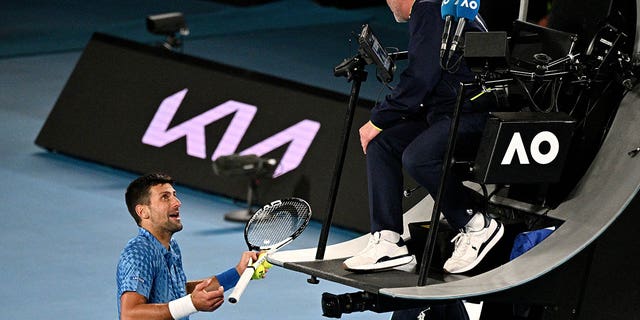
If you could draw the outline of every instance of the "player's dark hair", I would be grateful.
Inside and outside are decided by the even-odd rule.
[[[135,207],[139,204],[150,204],[150,188],[156,185],[168,183],[172,185],[174,184],[173,178],[168,175],[161,173],[150,173],[139,177],[130,183],[125,194],[125,201],[129,212],[137,224],[140,225],[141,219],[135,211]]]

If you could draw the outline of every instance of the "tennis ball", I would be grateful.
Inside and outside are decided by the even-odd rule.
[[[273,266],[266,260],[268,259],[264,259],[262,263],[260,264],[263,266],[267,269],[271,268]],[[259,259],[261,259],[265,254],[266,256],[266,252],[263,252],[259,254]]]
[[[261,264],[257,266],[252,276],[252,279],[258,280],[264,278],[268,269],[269,269],[273,266],[265,259]],[[259,259],[263,257],[262,256],[267,253],[262,253],[259,255]]]
[[[254,272],[252,276],[252,279],[257,280],[263,279],[265,275],[266,271],[265,265],[261,264],[259,265],[258,265]]]

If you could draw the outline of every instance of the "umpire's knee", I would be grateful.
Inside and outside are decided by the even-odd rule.
[[[423,181],[433,179],[438,179],[441,169],[442,163],[442,159],[433,159],[423,154],[419,154],[408,152],[403,153],[402,161],[403,167],[409,175],[418,181]]]

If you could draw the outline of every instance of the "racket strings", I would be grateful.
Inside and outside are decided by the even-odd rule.
[[[270,247],[294,235],[308,223],[309,213],[308,207],[299,203],[283,203],[280,205],[256,212],[249,222],[247,228],[247,242],[253,246],[265,249]]]

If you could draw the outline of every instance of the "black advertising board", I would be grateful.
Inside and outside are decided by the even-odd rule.
[[[241,176],[226,177],[213,174],[212,159],[229,154],[255,154],[280,161],[273,177],[262,179],[258,189],[260,203],[295,195],[308,200],[312,206],[315,220],[326,216],[330,186],[344,125],[348,96],[162,49],[102,34],[96,32],[86,47],[36,140],[36,144],[46,149],[137,173],[160,171],[170,173],[180,184],[238,199],[246,199],[249,179]],[[367,120],[368,108],[359,107],[354,121],[336,205],[334,224],[368,232],[368,211],[364,157],[359,146],[357,128]]]

